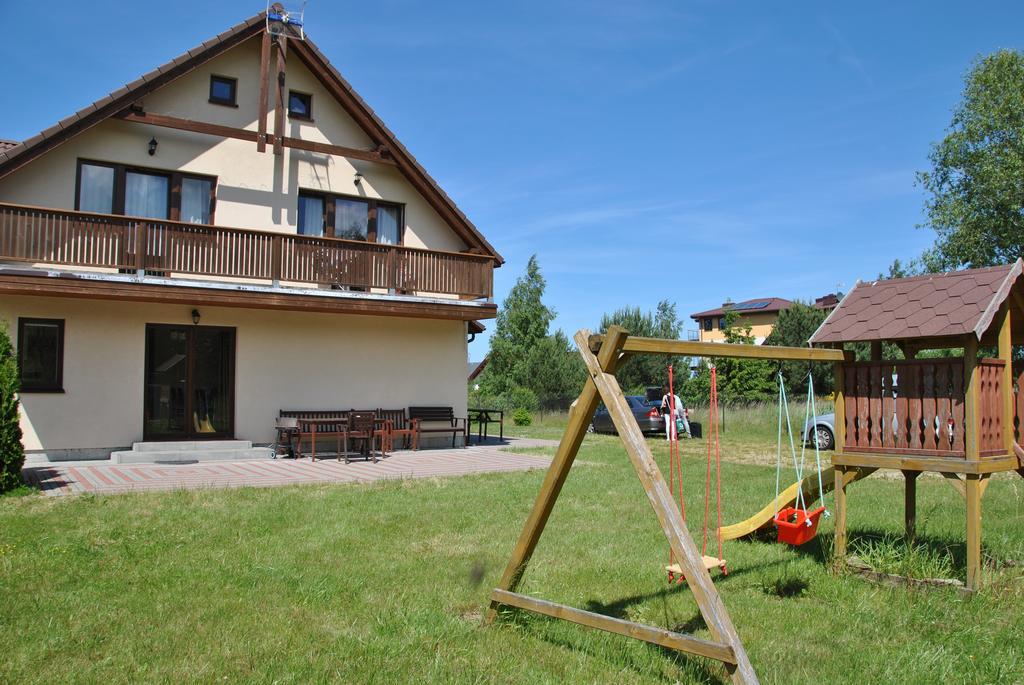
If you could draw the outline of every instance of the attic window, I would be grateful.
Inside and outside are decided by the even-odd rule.
[[[210,87],[209,102],[215,104],[237,107],[237,79],[229,77],[212,75],[210,82]]]
[[[311,95],[294,91],[289,91],[289,117],[294,118],[308,120],[312,120]]]

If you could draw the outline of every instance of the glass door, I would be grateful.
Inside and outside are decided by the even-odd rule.
[[[148,324],[146,328],[146,349],[144,403],[144,440],[191,440],[229,438],[233,436],[234,402],[234,369],[235,329],[231,328]]]

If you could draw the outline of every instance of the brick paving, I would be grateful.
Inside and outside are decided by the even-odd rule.
[[[297,484],[332,483],[365,483],[388,479],[443,477],[496,472],[523,471],[548,467],[549,457],[508,452],[509,448],[557,446],[557,441],[525,439],[506,439],[505,444],[474,445],[464,449],[436,449],[416,451],[397,451],[378,463],[353,461],[348,464],[331,459],[314,461],[307,459],[255,460],[231,462],[211,462],[176,465],[156,464],[113,464],[108,461],[34,464],[25,467],[22,472],[26,480],[39,488],[46,495],[55,496],[85,493],[110,494],[128,492],[207,488],[248,487],[268,487]]]

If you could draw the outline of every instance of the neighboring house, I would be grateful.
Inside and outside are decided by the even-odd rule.
[[[268,444],[279,409],[403,408],[412,405],[444,405],[466,415],[467,334],[483,330],[474,321],[495,317],[491,276],[503,259],[312,43],[297,37],[272,38],[262,13],[205,42],[28,140],[0,145],[0,319],[6,321],[20,356],[22,423],[26,448],[56,457],[101,457],[140,440],[196,440],[233,437]]]
[[[728,301],[718,308],[689,315],[696,322],[698,329],[689,336],[701,342],[724,342],[726,338],[725,327],[725,319],[726,311],[735,311],[739,318],[739,326],[750,326],[756,344],[761,344],[771,333],[778,319],[779,313],[791,307],[793,302],[784,298],[766,297],[735,303]],[[830,294],[815,299],[814,307],[831,311],[839,302],[839,297],[835,294]]]

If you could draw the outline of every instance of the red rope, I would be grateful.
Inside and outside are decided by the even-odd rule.
[[[716,367],[712,366],[710,370],[709,434],[707,442],[707,456],[705,490],[705,512],[701,555],[706,555],[710,514],[711,486],[711,467],[712,441],[714,445],[714,452],[716,471],[715,493],[717,516],[716,536],[718,544],[718,558],[723,560],[723,541],[721,535],[722,520],[721,499],[721,480],[717,377]],[[723,564],[722,571],[727,572]]]

